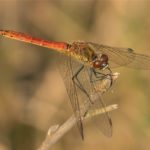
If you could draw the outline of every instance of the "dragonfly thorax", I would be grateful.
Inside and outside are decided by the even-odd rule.
[[[82,42],[73,42],[72,44],[68,45],[68,50],[71,55],[78,60],[80,60],[80,61],[89,65],[91,65],[91,64],[93,60],[93,59],[96,55],[93,49],[89,47],[88,43]]]
[[[105,54],[97,54],[92,47],[89,46],[89,43],[83,42],[73,42],[72,44],[68,45],[68,50],[71,55],[72,56],[83,63],[87,65],[89,65],[94,68],[97,69],[105,69],[108,65],[108,56]]]

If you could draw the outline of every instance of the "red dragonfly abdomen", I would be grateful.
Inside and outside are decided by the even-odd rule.
[[[0,35],[6,36],[6,37],[21,41],[34,44],[40,46],[42,46],[48,48],[54,49],[59,51],[60,52],[65,52],[67,50],[68,44],[64,42],[57,42],[45,40],[38,38],[33,37],[27,34],[22,33],[13,31],[5,30],[0,30]]]

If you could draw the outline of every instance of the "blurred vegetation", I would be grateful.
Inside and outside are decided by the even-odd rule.
[[[134,49],[139,53],[150,54],[150,21],[149,17],[150,11],[150,0],[58,0],[0,0],[0,29],[8,29],[27,33],[45,39],[60,41],[67,41],[82,40],[105,44],[112,46],[123,47],[130,47]],[[53,53],[48,49],[0,37],[0,127],[0,150],[35,150],[41,144],[50,125],[59,124],[63,123],[72,113],[71,107],[65,91],[65,87],[61,84],[61,80],[57,74],[52,68],[51,61],[57,57],[53,58]],[[74,150],[79,149],[88,150],[92,149],[115,150],[126,149],[139,150],[143,149],[146,150],[150,149],[150,108],[149,110],[150,102],[150,71],[137,70],[133,70],[126,68],[117,68],[113,70],[122,73],[110,92],[106,94],[105,99],[113,103],[119,103],[119,109],[111,113],[114,126],[113,133],[113,137],[109,139],[101,134],[98,134],[96,129],[92,127],[91,123],[84,125],[86,126],[85,141],[82,141],[76,128],[73,129],[54,146],[55,150],[64,149],[70,149]]]

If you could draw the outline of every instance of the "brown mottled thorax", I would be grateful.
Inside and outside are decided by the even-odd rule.
[[[88,43],[82,42],[73,42],[72,44],[68,45],[68,50],[72,57],[73,57],[78,60],[82,61],[86,63],[91,64],[92,61],[95,55],[95,52],[89,47]]]

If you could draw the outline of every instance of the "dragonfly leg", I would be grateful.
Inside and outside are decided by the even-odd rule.
[[[77,87],[87,95],[87,96],[90,100],[91,101],[89,94],[87,92],[78,78],[79,73],[83,70],[84,66],[83,64],[73,76],[72,79]],[[75,81],[76,79],[76,83]]]
[[[106,79],[109,74],[110,76],[110,78],[107,78],[111,80],[110,87],[112,86],[112,80],[113,82],[112,77],[112,72],[110,68],[107,68],[109,72],[110,73],[106,74],[96,71],[94,68],[90,68],[90,82],[94,82],[105,79],[105,77]],[[93,73],[94,75],[96,79],[93,79]]]
[[[96,69],[90,68],[90,82],[95,82],[100,80],[104,80],[102,79],[106,78],[106,74],[100,73],[102,72],[98,72],[95,70]],[[94,75],[96,79],[93,79],[93,73]]]
[[[110,82],[110,87],[111,87],[113,82],[112,75],[112,71],[108,66],[107,68],[109,72],[109,74],[108,75],[110,76],[111,84]]]

